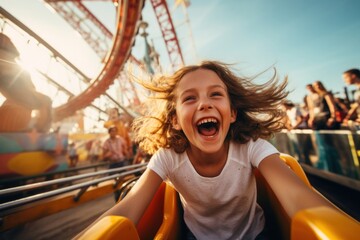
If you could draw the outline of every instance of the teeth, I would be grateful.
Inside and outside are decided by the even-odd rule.
[[[197,125],[199,125],[210,122],[217,123],[217,119],[213,118],[208,118],[204,119],[201,119],[203,120],[199,121]]]

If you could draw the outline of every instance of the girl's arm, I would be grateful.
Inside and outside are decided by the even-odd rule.
[[[140,219],[153,198],[163,180],[162,178],[153,171],[147,168],[145,171],[124,199],[119,202],[114,206],[107,211],[102,215],[93,223],[74,238],[76,239],[82,235],[88,229],[101,219],[106,216],[123,216],[128,218],[136,225]]]
[[[280,158],[278,154],[273,154],[263,159],[259,165],[259,170],[281,203],[287,213],[292,217],[300,210],[320,206],[327,206],[333,208],[335,207],[328,201],[302,182],[302,181]]]

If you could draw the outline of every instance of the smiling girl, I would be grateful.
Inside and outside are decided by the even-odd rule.
[[[256,181],[252,170],[257,167],[279,199],[286,199],[285,209],[293,215],[300,209],[313,206],[329,204],[312,192],[282,161],[277,150],[265,140],[282,129],[282,114],[279,105],[287,95],[285,81],[279,84],[275,77],[265,84],[257,85],[250,80],[240,78],[231,72],[228,65],[214,61],[207,61],[198,65],[184,67],[168,78],[164,76],[144,86],[156,93],[150,99],[148,113],[135,121],[134,126],[137,140],[144,151],[153,154],[146,170],[127,196],[102,216],[119,215],[129,217],[136,225],[162,182],[169,181],[179,193],[184,212],[184,220],[189,230],[187,239],[261,239],[265,223],[263,212],[257,201]],[[299,190],[304,197],[313,199],[310,203],[298,198]]]

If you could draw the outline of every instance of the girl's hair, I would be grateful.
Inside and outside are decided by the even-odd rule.
[[[257,85],[252,83],[253,79],[247,79],[236,76],[229,68],[230,65],[215,61],[205,61],[198,65],[186,66],[177,71],[171,76],[162,76],[149,82],[139,82],[146,88],[153,92],[147,103],[147,112],[141,117],[134,120],[133,129],[135,136],[135,140],[143,150],[149,153],[154,153],[160,148],[172,148],[179,153],[183,153],[190,144],[182,131],[175,130],[172,125],[172,121],[176,113],[175,104],[176,99],[175,90],[181,79],[187,74],[199,69],[207,69],[215,72],[224,83],[226,85],[230,100],[231,108],[237,111],[236,121],[231,124],[227,138],[241,143],[245,143],[251,139],[255,140],[259,138],[270,138],[273,133],[280,131],[283,127],[283,123],[281,120],[285,114],[279,107],[282,101],[287,97],[288,93],[285,89],[287,85],[287,77],[280,85],[276,73],[276,69],[272,78],[266,83]]]

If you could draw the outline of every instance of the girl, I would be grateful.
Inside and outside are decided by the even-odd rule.
[[[279,157],[279,153],[271,144],[264,140],[283,127],[281,123],[282,112],[278,106],[287,95],[285,91],[286,81],[280,84],[275,78],[262,85],[255,85],[249,80],[239,78],[232,73],[226,64],[213,61],[207,61],[195,66],[188,66],[178,70],[172,77],[162,77],[144,86],[157,93],[152,97],[149,112],[134,122],[135,137],[143,150],[154,154],[149,163],[147,169],[126,197],[103,215],[119,215],[128,217],[136,224],[141,217],[163,180],[169,181],[179,193],[184,211],[184,220],[190,231],[186,237],[193,239],[256,239],[263,230],[265,222],[262,209],[256,202],[256,184],[252,169],[257,167],[280,199],[288,199],[286,207],[292,214],[305,207],[327,204],[302,183],[284,163]],[[315,199],[311,204],[298,196],[298,191]]]

